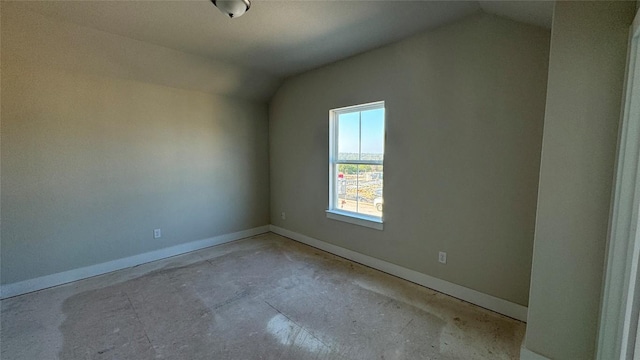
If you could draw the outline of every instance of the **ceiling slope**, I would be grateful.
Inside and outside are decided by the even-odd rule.
[[[480,11],[478,3],[474,1],[254,1],[250,11],[240,18],[230,19],[222,14],[207,0],[190,1],[26,1],[20,3],[31,10],[52,18],[163,46],[181,51],[263,71],[279,76],[289,76],[375,48],[397,41],[422,31],[434,28]]]
[[[196,89],[206,91],[218,91],[217,87],[225,87],[225,93],[264,100],[282,78],[301,73],[405,38],[415,34],[447,24],[481,11],[544,27],[550,27],[553,5],[551,1],[402,1],[398,0],[376,1],[288,1],[254,0],[250,11],[240,18],[230,19],[222,14],[207,0],[147,1],[104,1],[96,0],[74,1],[2,1],[3,9],[11,9],[13,13],[21,13],[25,22],[25,11],[41,15],[37,22],[61,23],[53,28],[67,28],[49,33],[41,27],[26,30],[29,34],[42,29],[41,39],[57,36],[57,40],[70,42],[68,52],[84,56],[88,53],[77,48],[78,41],[100,55],[91,59],[98,69],[104,58],[122,57],[118,62],[131,62],[133,68],[144,69],[141,75],[134,75],[132,71],[118,69],[128,76],[158,77],[157,81],[173,86],[186,78],[197,85]],[[62,54],[59,58],[48,60],[71,66],[77,62],[74,57]],[[122,54],[115,54],[119,45],[114,44],[109,48],[100,43],[112,44],[114,35],[122,40]],[[174,66],[169,68],[156,58],[166,56]],[[234,82],[242,84],[233,91],[226,89]],[[180,74],[164,74],[178,69]],[[3,14],[3,33],[7,16]],[[48,46],[45,40],[39,46]]]

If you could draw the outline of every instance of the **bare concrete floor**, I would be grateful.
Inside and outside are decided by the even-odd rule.
[[[1,356],[3,360],[38,359],[517,359],[524,331],[523,323],[270,233],[255,237],[5,300],[1,301]]]

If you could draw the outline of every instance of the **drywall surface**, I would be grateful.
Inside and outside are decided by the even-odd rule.
[[[1,116],[1,205],[2,211],[1,246],[2,285],[144,253],[158,249],[269,224],[268,147],[268,111],[267,104],[107,76],[103,73],[91,74],[88,66],[78,71],[45,65],[43,60],[23,61],[22,55],[27,53],[37,57],[58,56],[68,48],[68,43],[48,44],[45,48],[24,39],[31,30],[43,34],[51,30],[44,21],[35,30],[16,20],[3,8],[2,19]],[[109,66],[124,71],[133,71],[131,63],[112,61]],[[162,228],[162,238],[153,239],[154,228]]]
[[[260,71],[255,71],[239,66],[187,53],[78,25],[57,21],[26,9],[25,3],[3,1],[1,5],[2,13],[3,50],[11,52],[11,56],[25,65],[52,67],[89,75],[100,75],[211,93],[253,100],[266,101],[271,97],[280,82],[278,78]]]
[[[594,357],[601,292],[618,127],[624,78],[628,32],[634,13],[634,2],[557,2],[552,29],[548,87],[544,128],[538,204],[527,333],[525,346],[535,352],[553,359],[589,359]]]
[[[522,305],[527,306],[547,71],[549,31],[489,15],[477,15],[459,22],[286,80],[270,103],[270,132],[271,224],[293,231]],[[325,218],[328,204],[328,117],[330,109],[380,100],[386,101],[387,131],[384,170],[385,229],[380,231]],[[438,251],[448,251],[448,264],[438,264]],[[286,221],[279,214],[285,211]]]

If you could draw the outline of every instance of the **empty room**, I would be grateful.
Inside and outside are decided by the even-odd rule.
[[[640,256],[640,24],[637,1],[357,1],[185,0],[163,1],[0,1],[0,358],[5,360],[62,359],[548,359],[640,359],[640,293],[638,267]]]

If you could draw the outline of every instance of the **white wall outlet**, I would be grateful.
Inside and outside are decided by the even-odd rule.
[[[282,220],[286,220],[286,214],[283,210],[283,212],[281,212],[281,218]]]
[[[446,264],[447,262],[447,253],[445,252],[439,252],[438,261],[441,263]]]
[[[161,229],[154,229],[154,234],[153,232],[154,239],[160,238],[162,236]]]

